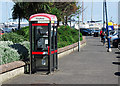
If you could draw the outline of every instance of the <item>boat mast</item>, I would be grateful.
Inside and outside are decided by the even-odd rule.
[[[82,1],[82,24],[84,20],[84,16],[83,12],[84,8],[84,4],[83,0]]]
[[[7,27],[8,29],[8,4],[6,0],[6,17]]]
[[[92,4],[91,13],[91,22],[93,19],[93,0],[92,0]]]

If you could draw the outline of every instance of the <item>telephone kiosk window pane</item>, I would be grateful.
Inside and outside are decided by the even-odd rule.
[[[36,44],[35,50],[39,50],[44,51],[42,50],[47,50],[48,42],[48,26],[34,26],[36,27],[35,30],[35,39],[36,37],[35,42],[35,46]]]

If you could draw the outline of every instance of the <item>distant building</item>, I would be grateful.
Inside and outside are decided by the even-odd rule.
[[[3,23],[0,23],[0,29],[3,29],[5,26]]]

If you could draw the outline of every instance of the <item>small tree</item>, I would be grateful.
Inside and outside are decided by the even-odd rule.
[[[22,19],[24,15],[24,13],[22,7],[20,7],[20,3],[16,3],[13,7],[13,12],[12,13],[13,19],[17,19],[18,18],[19,19],[18,28],[19,30],[20,28],[20,19]]]
[[[68,16],[70,16],[70,15],[75,13],[78,8],[76,4],[76,2],[15,2],[17,0],[13,0],[15,3],[14,7],[13,8],[13,14],[12,12],[13,19],[15,19],[19,18],[19,28],[20,26],[20,19],[24,18],[25,19],[29,20],[29,17],[34,14],[39,13],[48,13],[56,15],[58,19],[58,24],[59,26],[59,21],[61,21],[65,22],[66,26],[67,24]]]

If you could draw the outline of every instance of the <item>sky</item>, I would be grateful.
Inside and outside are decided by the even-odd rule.
[[[0,2],[0,23],[3,23],[7,21],[13,21],[8,19],[11,18],[12,18],[12,10],[11,10],[13,7],[14,3],[10,0],[3,0],[1,1]],[[120,0],[109,0],[109,1],[107,0],[108,17],[108,21],[112,20],[111,19],[116,23],[118,23],[118,1],[120,1]],[[103,20],[103,2],[100,0],[93,0],[93,20]],[[92,20],[91,19],[91,12],[92,4],[92,0],[83,0],[84,1],[84,8],[86,8],[86,10],[84,12],[84,22]],[[83,1],[81,0],[79,0],[79,1]]]
[[[0,14],[1,12],[0,19],[0,23],[3,23],[7,21],[13,21],[8,19],[11,18],[12,18],[12,9],[14,4],[11,0],[11,2],[6,0],[2,1],[0,1]]]
[[[108,17],[109,22],[111,19],[116,23],[118,22],[118,2],[109,2],[107,3]],[[92,16],[93,14],[92,19],[95,20],[103,20],[103,2],[93,2],[93,11]],[[91,16],[92,2],[85,2],[84,4],[84,8],[86,8],[86,10],[84,12],[84,21],[90,21],[91,20]]]

